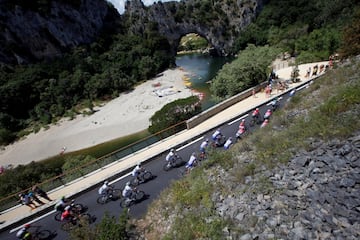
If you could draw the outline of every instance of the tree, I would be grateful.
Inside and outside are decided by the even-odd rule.
[[[354,56],[360,54],[360,9],[358,8],[354,15],[352,22],[347,25],[344,29],[343,32],[342,44],[341,45],[340,54],[342,58],[349,56]]]
[[[199,103],[199,98],[196,96],[192,96],[187,98],[177,100],[173,102],[167,104],[153,115],[150,120],[151,124],[149,128],[148,128],[151,133],[156,133],[161,131],[172,126],[191,118],[192,117],[201,112],[201,106]]]

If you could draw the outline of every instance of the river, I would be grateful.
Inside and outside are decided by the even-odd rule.
[[[204,97],[202,101],[202,109],[205,110],[213,106],[215,103],[211,96],[210,89],[209,90],[211,80],[215,77],[217,73],[222,67],[226,63],[231,61],[231,58],[221,57],[215,57],[203,54],[195,53],[179,55],[176,58],[176,65],[184,69],[185,71],[190,73],[188,77],[189,87],[195,90],[204,94]]]

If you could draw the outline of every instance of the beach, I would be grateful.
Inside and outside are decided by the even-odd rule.
[[[70,152],[90,147],[118,138],[138,132],[148,128],[151,116],[165,105],[175,100],[191,96],[197,94],[186,86],[185,80],[187,73],[178,67],[174,69],[169,69],[160,74],[156,77],[137,86],[131,91],[121,94],[116,98],[103,105],[94,108],[95,112],[91,115],[78,115],[74,120],[63,119],[56,124],[50,126],[47,130],[42,129],[37,133],[32,133],[20,140],[0,150],[0,165],[5,166],[11,164],[15,166],[45,159],[59,154],[62,152]]]

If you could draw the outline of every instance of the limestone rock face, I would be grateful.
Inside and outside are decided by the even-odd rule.
[[[110,8],[106,1],[100,0],[76,0],[72,1],[62,0],[43,1],[42,5],[37,2],[28,3],[23,1],[0,0],[0,62],[7,63],[25,63],[37,61],[46,58],[53,58],[59,56],[66,50],[82,44],[91,43],[103,27],[109,14],[118,14]]]
[[[178,2],[159,2],[146,8],[140,0],[127,1],[125,15],[129,16],[132,24],[130,31],[137,34],[143,32],[144,28],[144,24],[151,22],[157,23],[158,32],[167,38],[174,52],[178,47],[181,37],[189,33],[196,33],[207,39],[214,49],[217,55],[227,55],[230,51],[235,39],[245,27],[251,23],[262,9],[267,0],[238,0],[235,4],[227,5],[226,1],[213,1],[213,6],[207,6],[208,9],[200,9],[203,15],[197,14],[199,5],[194,0],[190,0]]]

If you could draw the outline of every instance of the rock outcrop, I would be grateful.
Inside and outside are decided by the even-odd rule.
[[[220,216],[233,219],[245,231],[241,233],[234,233],[228,229],[224,229],[227,239],[239,239],[243,240],[260,239],[360,239],[360,132],[357,132],[354,136],[344,141],[336,140],[326,142],[310,139],[313,148],[307,151],[299,151],[295,157],[290,160],[288,164],[271,170],[265,170],[253,176],[247,178],[244,185],[234,186],[233,193],[243,193],[227,196],[223,196],[216,192],[213,197],[216,203],[216,210]],[[251,191],[251,189],[259,189],[263,184],[259,180],[265,176],[273,187],[268,187],[269,191]],[[224,181],[228,173],[224,172]]]
[[[140,0],[127,1],[125,14],[131,21],[130,31],[136,34],[143,34],[146,24],[152,22],[157,24],[156,28],[158,29],[159,33],[167,38],[175,55],[177,49],[181,38],[185,35],[191,33],[196,33],[205,38],[214,47],[214,52],[218,55],[227,55],[231,52],[235,39],[245,27],[249,25],[256,17],[262,9],[267,0],[250,0],[246,1],[240,0],[236,1],[236,5],[232,3],[228,6],[227,1],[213,1],[211,6],[210,3],[201,5],[196,1],[191,0],[178,2],[167,2],[163,3],[159,2],[146,8]]]
[[[0,0],[0,62],[7,63],[25,63],[32,62],[48,58],[53,58],[62,55],[65,51],[81,44],[91,43],[108,22],[105,22],[120,16],[117,11],[103,0],[77,0],[71,1],[63,0],[43,1],[41,5],[40,1],[28,3],[25,1]]]

